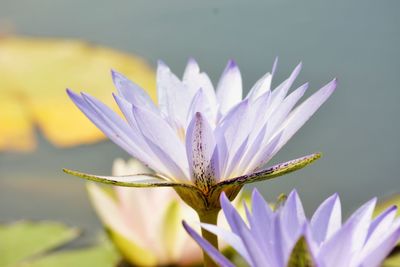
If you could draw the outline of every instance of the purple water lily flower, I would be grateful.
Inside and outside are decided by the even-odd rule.
[[[377,198],[370,200],[353,213],[346,222],[342,225],[340,200],[337,194],[332,195],[321,204],[310,220],[306,218],[299,196],[295,190],[291,192],[285,203],[273,211],[256,189],[252,195],[252,211],[246,210],[247,223],[237,212],[223,193],[221,197],[221,205],[227,220],[230,225],[231,231],[226,230],[210,224],[202,224],[203,228],[217,235],[233,247],[250,266],[277,267],[293,266],[348,267],[370,267],[379,266],[396,244],[400,237],[400,218],[395,218],[397,209],[394,205],[375,218],[372,217]],[[214,261],[222,266],[234,266],[234,265],[184,222],[184,226],[188,232],[209,255]]]
[[[185,70],[182,80],[176,77],[164,63],[158,62],[157,78],[158,106],[153,102],[144,90],[119,73],[112,71],[112,77],[118,92],[114,97],[125,118],[125,121],[113,111],[95,98],[85,93],[78,95],[68,89],[68,94],[72,100],[85,115],[114,142],[130,154],[154,170],[156,174],[140,174],[120,177],[100,176],[64,170],[68,173],[87,179],[116,185],[137,187],[172,186],[187,203],[198,211],[219,210],[219,196],[222,191],[226,191],[231,200],[236,196],[243,184],[272,178],[301,168],[318,158],[320,154],[314,154],[264,169],[264,165],[280,150],[297,131],[330,96],[336,87],[335,79],[316,92],[295,108],[308,87],[307,83],[288,93],[301,68],[300,63],[287,79],[273,90],[270,89],[276,65],[255,84],[243,99],[242,94],[242,79],[238,66],[230,60],[219,81],[216,91],[207,75],[201,72],[197,63],[191,58]]]

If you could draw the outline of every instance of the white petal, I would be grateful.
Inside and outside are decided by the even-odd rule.
[[[230,109],[242,100],[242,80],[239,68],[238,67],[235,62],[231,60],[228,63],[222,75],[218,84],[217,91],[217,98],[220,104],[220,112],[223,114],[227,113]]]

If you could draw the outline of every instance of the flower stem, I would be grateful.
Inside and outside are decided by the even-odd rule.
[[[218,214],[219,210],[215,211],[214,211],[206,213],[198,213],[199,218],[201,223],[213,224],[215,225],[217,224]],[[213,234],[202,228],[201,230],[202,232],[202,237],[205,239],[217,249],[218,249],[218,240],[217,236]],[[207,253],[203,250],[203,254],[204,266],[207,267],[213,267],[217,266],[213,260],[209,257]]]

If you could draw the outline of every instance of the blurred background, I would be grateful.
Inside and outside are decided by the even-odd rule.
[[[303,61],[303,70],[296,85],[310,80],[309,95],[336,76],[339,81],[338,89],[329,100],[274,159],[272,163],[284,161],[317,151],[323,152],[323,158],[305,169],[272,181],[257,184],[267,199],[273,200],[280,192],[288,192],[294,187],[298,189],[308,212],[313,211],[318,203],[334,192],[340,193],[344,209],[347,214],[360,204],[373,196],[384,196],[400,191],[398,168],[400,145],[398,139],[400,135],[400,91],[398,78],[400,69],[400,18],[398,14],[400,2],[392,0],[382,1],[362,0],[354,1],[291,1],[287,0],[247,1],[222,0],[218,1],[82,1],[73,0],[13,1],[0,0],[0,32],[4,38],[17,35],[26,37],[76,39],[131,54],[142,59],[153,69],[157,59],[163,59],[177,75],[181,76],[188,57],[194,56],[216,84],[228,59],[234,58],[240,66],[246,90],[260,77],[271,68],[274,58],[279,55],[278,71],[272,84],[276,85],[284,80],[299,61]],[[109,141],[94,142],[102,138],[97,136],[76,141],[67,138],[76,135],[90,123],[79,114],[79,123],[71,122],[70,113],[74,108],[64,92],[72,83],[50,83],[39,96],[53,104],[48,106],[46,117],[57,113],[58,128],[69,141],[63,143],[47,131],[45,123],[33,116],[27,115],[34,130],[33,142],[18,150],[4,144],[0,153],[0,222],[22,219],[54,219],[81,227],[90,235],[100,229],[100,224],[88,201],[84,181],[64,174],[61,169],[65,167],[98,174],[110,174],[113,160],[117,157],[129,158],[127,154]],[[93,81],[95,87],[97,80],[106,81],[103,92],[93,94],[111,102],[113,89],[108,68],[121,69],[110,61],[110,66],[95,73],[81,67],[87,62],[83,58],[82,65],[70,66],[69,70],[76,68],[75,73]],[[45,75],[35,77],[42,82],[57,80],[65,81],[66,74],[52,69],[50,65]],[[19,89],[2,87],[0,91],[0,102],[9,103],[6,95]],[[34,63],[25,65],[25,71],[33,77],[38,67]],[[32,89],[27,96],[20,92],[25,97],[37,98]],[[21,135],[21,144],[27,143],[27,136]],[[76,91],[97,89],[72,87]],[[155,81],[142,81],[152,87]],[[3,121],[0,130],[8,131]],[[7,74],[2,73],[0,79],[8,79]],[[68,127],[62,127],[63,120],[67,123]],[[3,104],[0,113],[6,112]],[[149,73],[146,79],[154,79]],[[22,47],[20,57],[24,57]]]

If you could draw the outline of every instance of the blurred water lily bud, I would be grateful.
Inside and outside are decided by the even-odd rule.
[[[172,188],[137,188],[115,187],[110,191],[103,187],[94,183],[88,183],[88,190],[92,202],[111,238],[124,257],[129,263],[140,266],[173,265],[185,266],[201,263],[202,254],[200,249],[184,230],[182,226],[182,220],[189,220],[195,224],[198,220],[196,212],[184,203]],[[132,159],[128,161],[118,159],[114,161],[113,174],[118,176],[153,172],[136,160]],[[221,225],[228,225],[223,217],[219,219]]]
[[[155,98],[155,76],[153,70],[140,58],[104,47],[96,46],[80,41],[74,40],[39,38],[4,37],[0,38],[0,104],[2,108],[0,115],[0,151],[9,150],[16,151],[30,151],[36,147],[35,128],[36,126],[52,144],[61,147],[90,143],[104,139],[104,135],[81,115],[70,102],[66,101],[65,88],[70,87],[84,88],[99,96],[103,101],[109,104],[113,103],[112,98],[108,92],[113,85],[109,75],[111,68],[119,69],[146,89],[150,96]]]

